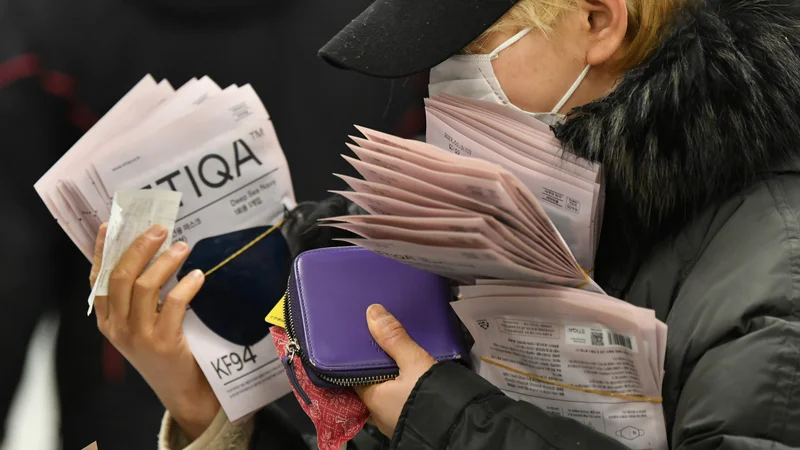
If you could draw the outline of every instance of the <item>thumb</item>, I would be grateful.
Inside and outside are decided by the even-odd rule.
[[[430,365],[436,363],[431,356],[410,337],[400,322],[381,305],[373,304],[367,310],[367,320],[369,329],[373,337],[378,344],[397,364],[401,371],[405,368],[418,364]]]

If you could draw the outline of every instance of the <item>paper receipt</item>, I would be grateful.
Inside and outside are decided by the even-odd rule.
[[[103,251],[103,258],[97,279],[88,299],[89,308],[86,315],[91,314],[95,297],[107,295],[109,280],[111,272],[125,252],[136,239],[154,225],[161,225],[167,228],[168,235],[163,244],[151,262],[160,256],[172,244],[172,233],[180,206],[182,193],[162,190],[146,189],[144,190],[125,190],[117,191],[114,196]]]

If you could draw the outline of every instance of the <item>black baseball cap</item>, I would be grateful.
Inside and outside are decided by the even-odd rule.
[[[341,31],[318,52],[321,57],[335,66],[382,78],[400,78],[427,70],[455,54],[468,45],[505,14],[519,0],[377,0]]]

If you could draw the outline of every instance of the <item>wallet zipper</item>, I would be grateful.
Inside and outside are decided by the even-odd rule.
[[[287,286],[284,305],[284,317],[288,318],[286,331],[290,341],[286,345],[286,350],[288,358],[288,364],[291,365],[295,356],[299,356],[306,369],[313,371],[316,376],[330,383],[343,387],[351,387],[360,385],[375,384],[396,378],[395,374],[365,377],[349,378],[344,378],[332,377],[321,373],[315,369],[314,365],[307,357],[299,344],[294,333],[294,320],[290,306],[290,290]],[[302,389],[297,381],[290,376],[290,382],[302,397],[309,397]]]

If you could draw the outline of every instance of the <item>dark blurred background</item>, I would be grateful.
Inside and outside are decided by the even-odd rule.
[[[33,329],[43,320],[58,321],[55,356],[58,411],[51,411],[61,424],[58,433],[64,450],[78,450],[97,440],[101,449],[128,450],[156,449],[156,437],[163,410],[155,396],[122,357],[98,334],[93,317],[85,317],[89,264],[59,228],[32,188],[35,181],[99,118],[146,73],[169,80],[175,89],[193,77],[208,75],[221,86],[252,83],[270,113],[291,168],[298,201],[322,199],[328,190],[344,187],[331,173],[352,172],[338,155],[346,150],[344,144],[355,123],[410,138],[422,132],[425,120],[421,101],[428,80],[417,78],[394,81],[373,79],[331,68],[315,56],[321,46],[368,5],[369,0],[311,0],[287,2],[276,0],[0,0],[0,150],[3,156],[0,180],[0,299],[4,305],[0,317],[0,425],[7,424],[10,405],[19,385]],[[32,364],[46,364],[41,357],[32,359]],[[8,429],[0,427],[0,443]],[[25,445],[18,450],[36,448]]]

